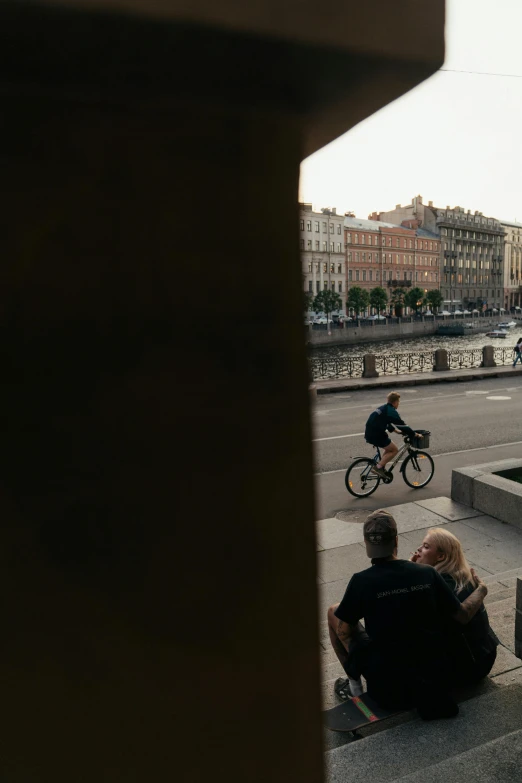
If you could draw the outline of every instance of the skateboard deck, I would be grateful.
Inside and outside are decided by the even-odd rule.
[[[358,729],[385,719],[397,714],[401,711],[399,710],[387,710],[381,707],[370,697],[366,694],[361,697],[354,697],[328,710],[323,711],[323,717],[324,725],[329,729],[333,731],[344,732],[354,732]]]

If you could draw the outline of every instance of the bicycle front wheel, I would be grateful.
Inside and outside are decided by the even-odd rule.
[[[412,488],[419,489],[426,486],[431,480],[434,474],[434,463],[432,458],[427,452],[421,451],[414,451],[404,460],[402,472],[405,483]]]
[[[345,484],[348,491],[356,497],[366,497],[372,494],[377,488],[380,482],[380,477],[371,471],[371,467],[375,464],[374,460],[367,458],[361,458],[354,461],[349,467],[345,476]]]

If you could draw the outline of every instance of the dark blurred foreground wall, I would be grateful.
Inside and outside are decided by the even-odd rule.
[[[312,461],[297,230],[297,191],[300,160],[435,71],[443,57],[443,1],[387,0],[320,7],[311,0],[249,3],[151,0],[79,2],[0,2],[0,139],[2,218],[0,237],[1,471],[0,584],[3,601],[1,658],[3,723],[0,776],[10,783],[132,783],[136,781],[318,783],[322,778]]]

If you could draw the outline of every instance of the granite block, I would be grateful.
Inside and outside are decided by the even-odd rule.
[[[466,556],[469,562],[472,562],[495,574],[519,567],[522,561],[522,537],[520,540],[500,541],[491,539],[486,541],[480,546],[466,549]]]
[[[447,524],[447,520],[435,513],[415,503],[406,503],[384,508],[386,511],[392,514],[397,524],[398,533],[405,533],[416,530],[420,530],[431,527],[439,527]]]
[[[344,522],[336,518],[328,518],[316,522],[317,540],[318,546],[325,550],[337,547],[363,542],[363,535],[362,524],[351,522]]]
[[[490,537],[500,541],[513,541],[517,542],[522,539],[522,531],[490,515],[484,515],[477,517],[468,519],[461,523],[473,528],[474,529],[484,533]]]
[[[482,513],[471,507],[455,501],[447,497],[442,496],[425,500],[416,501],[416,505],[421,506],[443,517],[447,520],[453,522],[471,517],[479,516]]]
[[[500,688],[460,704],[460,715],[454,719],[425,722],[415,720],[381,733],[365,738],[364,742],[353,743],[326,753],[328,783],[355,783],[363,779],[378,783],[400,779],[421,769],[425,771],[431,766],[470,750],[476,751],[488,743],[520,728],[520,705],[522,697],[522,688],[516,685]],[[445,781],[455,781],[460,779],[448,774]],[[469,771],[473,773],[473,763]]]
[[[474,468],[461,468],[452,470],[451,489],[451,498],[455,501],[467,507],[473,507],[474,493],[473,494],[474,479],[482,475],[481,471]]]
[[[475,508],[487,514],[492,515],[522,530],[522,516],[520,512],[522,505],[522,484],[494,474],[487,474],[474,479],[474,497],[473,504]]]
[[[320,577],[325,583],[343,580],[346,587],[352,575],[371,566],[371,561],[367,556],[365,546],[361,544],[353,544],[349,546],[344,546],[326,550],[317,554],[317,559],[319,574]]]

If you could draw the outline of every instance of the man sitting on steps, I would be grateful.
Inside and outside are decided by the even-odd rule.
[[[371,470],[382,478],[387,476],[384,466],[397,454],[398,450],[397,446],[389,438],[387,432],[401,432],[395,428],[399,425],[407,426],[399,415],[397,409],[400,403],[400,394],[396,392],[390,392],[387,397],[387,403],[380,406],[370,414],[365,427],[365,437],[366,441],[375,446],[383,449],[382,457],[379,463]]]
[[[401,710],[416,707],[424,719],[455,716],[459,709],[449,694],[448,663],[445,652],[443,623],[450,618],[463,625],[468,623],[480,608],[487,593],[487,587],[474,575],[478,586],[462,604],[434,568],[397,558],[398,545],[397,526],[392,515],[382,510],[371,513],[364,523],[363,532],[367,554],[372,563],[371,567],[354,575],[349,583],[342,601],[328,609],[328,621],[331,643],[348,677],[336,681],[335,692],[344,699],[362,694],[361,675],[366,678],[368,694],[384,708]],[[360,622],[364,618],[365,630]]]

